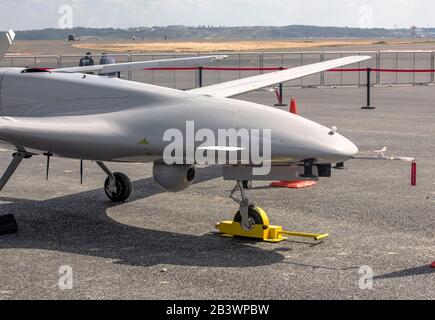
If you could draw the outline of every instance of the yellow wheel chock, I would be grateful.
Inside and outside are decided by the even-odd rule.
[[[295,237],[301,237],[310,238],[318,241],[329,237],[329,234],[318,234],[299,232],[291,232],[283,230],[282,226],[269,225],[269,219],[265,211],[255,206],[254,212],[261,217],[263,224],[255,224],[249,232],[243,229],[240,222],[236,221],[223,221],[217,224],[216,227],[221,235],[225,237],[240,237],[258,239],[266,242],[277,243],[288,239],[289,238],[284,236]],[[234,220],[237,220],[237,214]]]

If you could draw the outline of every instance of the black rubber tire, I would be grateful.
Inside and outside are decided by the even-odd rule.
[[[131,183],[129,178],[125,174],[117,172],[114,173],[114,174],[116,181],[117,188],[117,192],[116,193],[112,193],[109,189],[110,180],[108,176],[107,179],[106,178],[104,189],[107,196],[112,202],[118,202],[116,203],[124,202],[130,197],[132,189]]]
[[[255,224],[264,225],[264,222],[260,214],[256,209],[255,206],[251,205],[249,208],[249,217],[252,218],[255,223]],[[235,215],[234,218],[234,222],[238,222],[241,223],[242,219],[240,212],[239,210]]]

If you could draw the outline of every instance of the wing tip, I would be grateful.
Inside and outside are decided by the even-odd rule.
[[[372,56],[364,55],[362,56],[357,56],[359,57],[363,60],[362,61],[368,60],[374,58]]]
[[[223,60],[229,57],[227,56],[229,55],[215,55],[217,56],[213,56],[215,60]]]

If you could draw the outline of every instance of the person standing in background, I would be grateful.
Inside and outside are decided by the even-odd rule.
[[[100,59],[100,64],[102,65],[111,64],[115,64],[116,62],[115,58],[111,56],[109,56],[105,53],[102,53],[102,55]],[[116,77],[120,78],[120,72],[116,73],[115,71],[115,73],[101,74],[99,75],[110,77]]]
[[[80,67],[87,66],[92,66],[94,65],[94,61],[91,52],[87,52],[85,56],[80,59],[79,64]],[[93,72],[89,72],[85,74],[93,74]]]
[[[85,56],[79,60],[79,66],[92,66],[94,65],[94,61],[91,52],[87,52]]]

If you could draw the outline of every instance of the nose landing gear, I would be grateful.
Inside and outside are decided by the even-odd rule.
[[[329,234],[318,234],[298,232],[291,232],[283,230],[283,226],[276,226],[270,225],[269,218],[264,210],[251,203],[247,196],[242,181],[237,181],[235,186],[231,192],[230,197],[232,199],[240,205],[239,209],[232,221],[223,221],[217,224],[216,227],[221,235],[225,237],[241,237],[257,239],[262,241],[276,243],[289,239],[284,236],[303,237],[310,238],[316,240],[320,240],[329,237]],[[236,198],[234,195],[238,191],[240,191],[241,199]]]
[[[258,209],[251,203],[247,196],[245,191],[243,182],[237,181],[235,186],[230,194],[230,198],[240,205],[239,210],[234,217],[234,221],[240,223],[243,230],[248,232],[253,230],[255,225],[259,224],[263,224],[263,216],[267,219],[267,226],[269,222],[267,216],[265,214],[262,216]],[[241,199],[237,198],[234,194],[238,191],[240,191]]]

